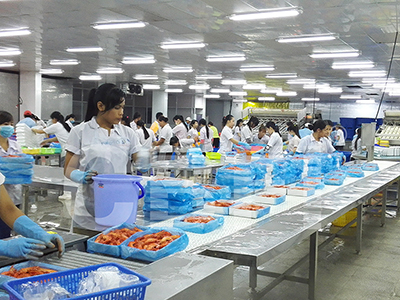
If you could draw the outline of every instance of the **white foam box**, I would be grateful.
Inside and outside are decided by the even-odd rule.
[[[261,217],[269,213],[270,211],[270,206],[258,204],[256,203],[240,203],[230,207],[229,211],[229,215],[243,217],[256,219]],[[248,210],[240,209],[240,207],[246,205],[250,205],[248,204],[259,205],[257,206],[262,206],[265,208],[257,210],[253,211],[254,210]]]
[[[229,215],[230,207],[233,205],[240,203],[239,201],[225,200],[216,200],[218,201],[206,202],[204,205],[203,211],[204,210],[206,212],[224,215]],[[218,202],[230,203],[232,205],[230,206],[226,207],[216,206],[211,204]]]
[[[284,195],[277,193],[270,193],[268,189],[267,191],[262,192],[255,195],[257,198],[257,202],[265,204],[269,204],[276,205],[283,203],[286,199],[286,195]],[[274,196],[275,196],[275,195],[280,197],[273,197]],[[271,196],[273,196],[272,197],[268,197]]]
[[[288,192],[288,195],[297,196],[307,197],[315,194],[315,190],[314,188],[302,187],[292,187],[294,188],[289,188],[287,192]]]
[[[274,194],[286,195],[288,190],[289,186],[283,185],[279,185],[281,186],[274,185],[276,186],[268,186],[264,189],[269,193]]]

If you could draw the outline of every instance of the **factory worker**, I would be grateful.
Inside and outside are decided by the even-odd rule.
[[[233,127],[234,127],[235,121],[234,117],[232,115],[228,115],[224,117],[223,118],[222,124],[223,126],[223,130],[221,131],[220,142],[220,147],[218,151],[218,153],[224,154],[223,153],[232,151],[233,144],[241,146],[242,145],[246,146],[246,144],[235,139],[234,138],[232,131]]]
[[[200,141],[201,147],[203,152],[212,152],[213,150],[213,144],[212,146],[213,138],[213,131],[208,127],[205,119],[201,119],[199,122],[200,132]]]
[[[213,134],[213,148],[219,148],[220,144],[220,138],[218,130],[214,125],[213,122],[209,121],[208,123],[208,127],[212,130]]]
[[[134,130],[136,131],[138,129],[137,126],[138,121],[140,121],[142,116],[141,115],[139,112],[135,112],[133,118],[133,120],[134,121],[130,122],[130,127]]]
[[[303,138],[307,136],[312,134],[313,133],[313,129],[312,124],[308,123],[306,123],[303,128],[299,130],[300,139],[301,138]]]
[[[13,203],[4,186],[5,177],[0,173],[0,219],[17,233],[24,237],[18,238],[14,238],[6,241],[4,240],[0,240],[0,256],[16,258],[37,259],[43,255],[43,250],[47,248],[54,248],[57,246],[60,257],[64,252],[65,248],[63,238],[57,234],[50,234],[45,231],[38,225],[21,212]]]
[[[322,120],[317,120],[313,125],[313,132],[312,134],[301,139],[296,151],[298,153],[303,153],[303,154],[320,152],[321,153],[331,153],[335,152],[335,149],[327,138],[329,136],[332,127],[326,122]]]
[[[253,139],[253,143],[256,144],[268,144],[269,138],[269,137],[267,134],[267,128],[263,125],[262,124],[259,128],[259,132],[258,133],[254,135]]]
[[[336,150],[338,150],[342,151],[345,145],[345,140],[344,133],[340,124],[336,124],[336,133],[335,138],[336,142],[335,146]]]
[[[289,153],[295,153],[297,148],[299,144],[301,139],[299,133],[298,127],[294,125],[288,127],[288,133],[291,137],[288,142],[288,146],[287,151],[288,149]]]
[[[249,144],[253,142],[253,134],[252,130],[259,124],[259,121],[257,117],[252,116],[246,125],[244,125],[241,131],[241,142],[243,142]]]
[[[155,136],[153,131],[146,128],[144,122],[141,120],[140,119],[137,123],[137,128],[136,133],[138,137],[139,141],[139,142],[144,149],[150,149],[152,146],[153,142],[157,141],[156,140]]]
[[[160,126],[158,122],[158,118],[164,114],[162,112],[158,112],[157,114],[156,112],[156,118],[154,122],[152,124],[150,128],[154,133],[156,137],[158,137],[160,129]]]
[[[188,134],[188,129],[187,125],[184,120],[182,115],[175,115],[173,119],[173,120],[176,125],[173,129],[173,134],[179,139],[183,139],[187,138]]]
[[[274,158],[279,158],[283,157],[283,143],[282,138],[279,132],[279,128],[276,126],[274,122],[270,121],[266,125],[267,130],[270,136],[266,149],[268,152],[268,157],[273,159]]]
[[[242,121],[244,120],[241,119],[237,120],[236,125],[233,130],[234,135],[234,139],[239,140],[240,142],[241,138],[241,131],[243,127],[244,122]]]
[[[190,129],[189,129],[187,138],[189,139],[192,138],[198,138],[199,136],[199,132],[198,130],[199,124],[197,120],[192,120],[190,123]]]
[[[357,159],[352,156],[360,156],[362,153],[362,151],[366,150],[366,146],[362,146],[362,139],[361,141],[362,132],[361,128],[357,128],[356,131],[356,137],[352,140],[351,149],[352,150],[351,155],[351,160],[355,160]]]
[[[76,120],[75,121],[75,116],[74,114],[70,114],[66,116],[65,118],[65,122],[69,127],[70,125],[71,130],[73,128]]]
[[[178,153],[178,155],[181,153],[186,153],[189,148],[193,148],[194,146],[195,140],[193,139],[179,139],[175,136],[173,136],[170,140],[170,145],[176,149]]]
[[[27,110],[25,110],[23,116],[25,117],[16,124],[25,124],[29,127],[31,128],[38,125],[37,124],[36,119],[34,115],[31,111]]]
[[[136,161],[137,155],[140,145],[136,134],[130,127],[120,124],[123,114],[125,103],[125,93],[113,84],[106,83],[90,91],[85,121],[72,129],[66,147],[67,151],[64,170],[65,176],[78,183],[82,183],[78,188],[76,198],[73,218],[75,227],[96,231],[106,229],[95,223],[94,204],[94,194],[92,182],[92,177],[98,174],[126,174],[127,170],[127,165],[130,160]]]
[[[168,118],[164,116],[161,115],[158,119],[158,123],[159,123],[161,128],[159,136],[159,140],[153,143],[153,146],[158,146],[159,148],[159,153],[164,155],[163,156],[162,158],[166,158],[170,155],[165,155],[168,154],[172,154],[172,147],[170,144],[170,139],[172,138],[173,134],[173,133],[172,129],[168,123]]]

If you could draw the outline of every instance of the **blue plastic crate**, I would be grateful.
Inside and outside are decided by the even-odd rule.
[[[73,297],[68,299],[81,300],[102,300],[125,299],[132,299],[143,300],[145,296],[146,287],[151,284],[151,280],[146,277],[131,270],[121,265],[114,263],[105,263],[96,265],[48,274],[37,276],[33,278],[26,278],[13,280],[5,283],[4,287],[8,292],[11,300],[24,300],[21,294],[22,292],[22,285],[33,281],[42,283],[55,282],[59,284],[71,293],[75,294],[78,293],[80,280],[88,276],[91,271],[94,271],[101,267],[113,266],[118,268],[122,273],[134,275],[140,278],[140,283],[120,288],[112,289],[80,296]]]

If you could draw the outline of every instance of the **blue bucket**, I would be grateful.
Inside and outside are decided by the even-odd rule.
[[[114,226],[124,222],[129,223],[135,223],[137,214],[138,200],[145,196],[145,191],[143,187],[139,182],[143,179],[138,176],[115,174],[103,174],[93,177],[94,182],[95,216],[95,220],[97,224],[105,226]],[[141,190],[141,195],[139,195],[139,190]]]

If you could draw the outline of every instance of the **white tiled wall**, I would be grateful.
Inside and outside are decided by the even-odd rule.
[[[12,114],[14,118],[14,123],[17,123],[18,119],[18,112],[17,108],[18,100],[18,74],[0,72],[0,110],[5,110]]]
[[[72,96],[73,88],[72,81],[68,80],[58,80],[47,78],[42,78],[42,107],[41,118],[45,120],[49,120],[50,114],[54,111],[59,111],[64,117],[67,115],[72,113]]]

